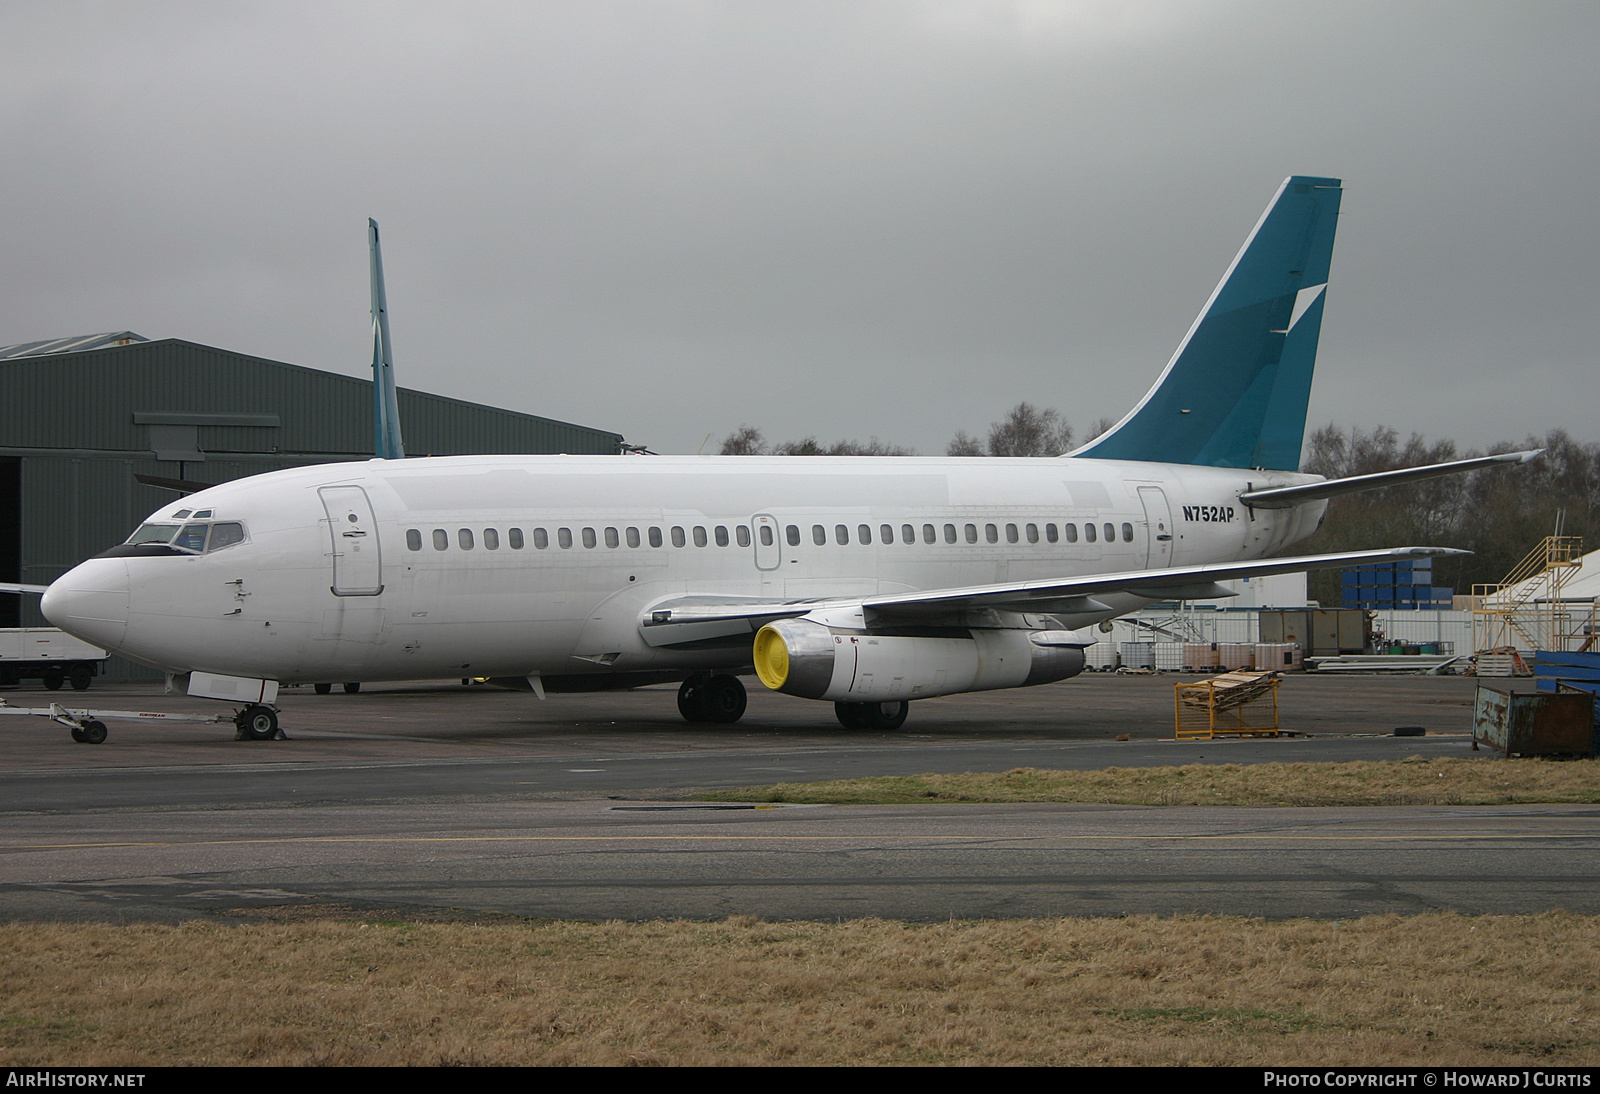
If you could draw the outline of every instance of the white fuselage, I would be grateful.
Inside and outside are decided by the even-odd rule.
[[[1300,474],[1088,459],[486,456],[363,462],[280,471],[213,487],[165,507],[150,519],[180,523],[179,510],[244,525],[244,540],[205,554],[92,558],[53,584],[44,609],[64,630],[167,672],[203,672],[295,682],[499,676],[667,673],[749,665],[749,650],[664,648],[646,643],[640,625],[656,603],[697,595],[785,600],[824,599],[1261,558],[1315,531],[1324,505],[1253,511],[1237,501],[1241,490],[1310,481]],[[1125,594],[1101,598],[1111,610],[1060,621],[1079,628],[1150,602]]]

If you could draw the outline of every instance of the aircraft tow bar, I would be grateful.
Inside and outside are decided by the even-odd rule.
[[[122,720],[190,722],[205,724],[213,724],[233,721],[231,716],[138,711],[69,709],[53,701],[48,707],[13,707],[0,697],[0,715],[21,715],[43,717],[68,727],[74,740],[80,743],[100,744],[106,740],[108,732],[103,719]]]

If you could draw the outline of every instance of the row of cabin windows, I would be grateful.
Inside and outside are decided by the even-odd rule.
[[[1003,537],[1008,544],[1049,542],[1079,542],[1077,523],[984,524],[981,530],[981,542],[997,545]],[[602,538],[607,548],[640,547],[646,540],[652,549],[664,546],[663,530],[659,527],[618,529],[585,527],[578,530],[583,547],[596,549]],[[696,547],[706,547],[712,542],[723,548],[735,541],[739,547],[751,547],[751,529],[741,524],[730,528],[718,525],[708,530],[703,526],[669,528],[672,546],[684,548],[691,538]],[[920,528],[922,543],[979,544],[981,528],[976,524],[944,524],[941,531],[930,522]],[[1109,522],[1099,525],[1085,522],[1082,535],[1085,542],[1117,542],[1118,527]],[[458,528],[454,537],[460,550],[474,550],[479,538],[472,528]],[[496,551],[502,544],[499,530],[487,527],[480,532],[483,548]],[[445,551],[451,547],[451,534],[445,529],[432,529],[431,538],[434,550]],[[527,542],[521,528],[509,528],[505,540],[511,550],[523,550]],[[867,545],[874,543],[874,527],[861,523],[854,529],[855,542]],[[573,529],[563,527],[555,529],[555,541],[562,550],[574,547]],[[918,541],[918,527],[908,523],[898,527],[899,542],[912,545]],[[550,546],[550,537],[545,528],[534,528],[530,536],[535,549],[544,550]],[[832,528],[832,539],[844,546],[852,542],[852,529],[840,523]],[[821,547],[829,542],[829,528],[819,524],[811,526],[811,542]],[[890,524],[881,524],[876,531],[878,543],[895,544],[896,528]],[[417,528],[405,532],[408,550],[422,551],[423,533]],[[800,526],[791,524],[784,529],[788,546],[799,546],[803,537]],[[762,524],[756,530],[763,546],[774,546],[775,528]],[[1124,521],[1120,526],[1121,541],[1131,543],[1134,538],[1133,524]]]

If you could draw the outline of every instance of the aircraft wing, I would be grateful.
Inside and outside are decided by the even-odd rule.
[[[11,583],[0,583],[0,593],[35,594],[43,594],[49,586]]]
[[[1406,559],[1465,555],[1471,552],[1435,547],[1396,548],[1166,568],[853,597],[789,601],[695,595],[654,605],[640,629],[651,646],[679,646],[753,632],[771,620],[859,606],[876,616],[902,621],[930,620],[956,612],[990,609],[1038,613],[1094,613],[1115,611],[1095,596],[1116,593],[1129,593],[1154,600],[1207,598],[1233,594],[1217,584],[1223,581]]]

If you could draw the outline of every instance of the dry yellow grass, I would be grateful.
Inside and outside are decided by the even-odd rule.
[[[1198,764],[1177,766],[1070,771],[1019,768],[1006,772],[871,778],[749,787],[703,794],[709,800],[850,804],[902,804],[934,802],[1063,802],[1144,805],[1309,806],[1406,805],[1467,805],[1521,803],[1600,803],[1600,761],[1484,760],[1418,757],[1406,760],[1329,763]]]
[[[1600,1062],[1600,918],[1551,913],[1533,917],[1375,917],[1344,922],[1129,918],[903,925],[889,922],[771,923],[739,918],[718,923],[368,922],[341,919],[181,926],[9,925],[0,929],[0,1066],[212,1064],[926,1064],[1594,1065]]]

